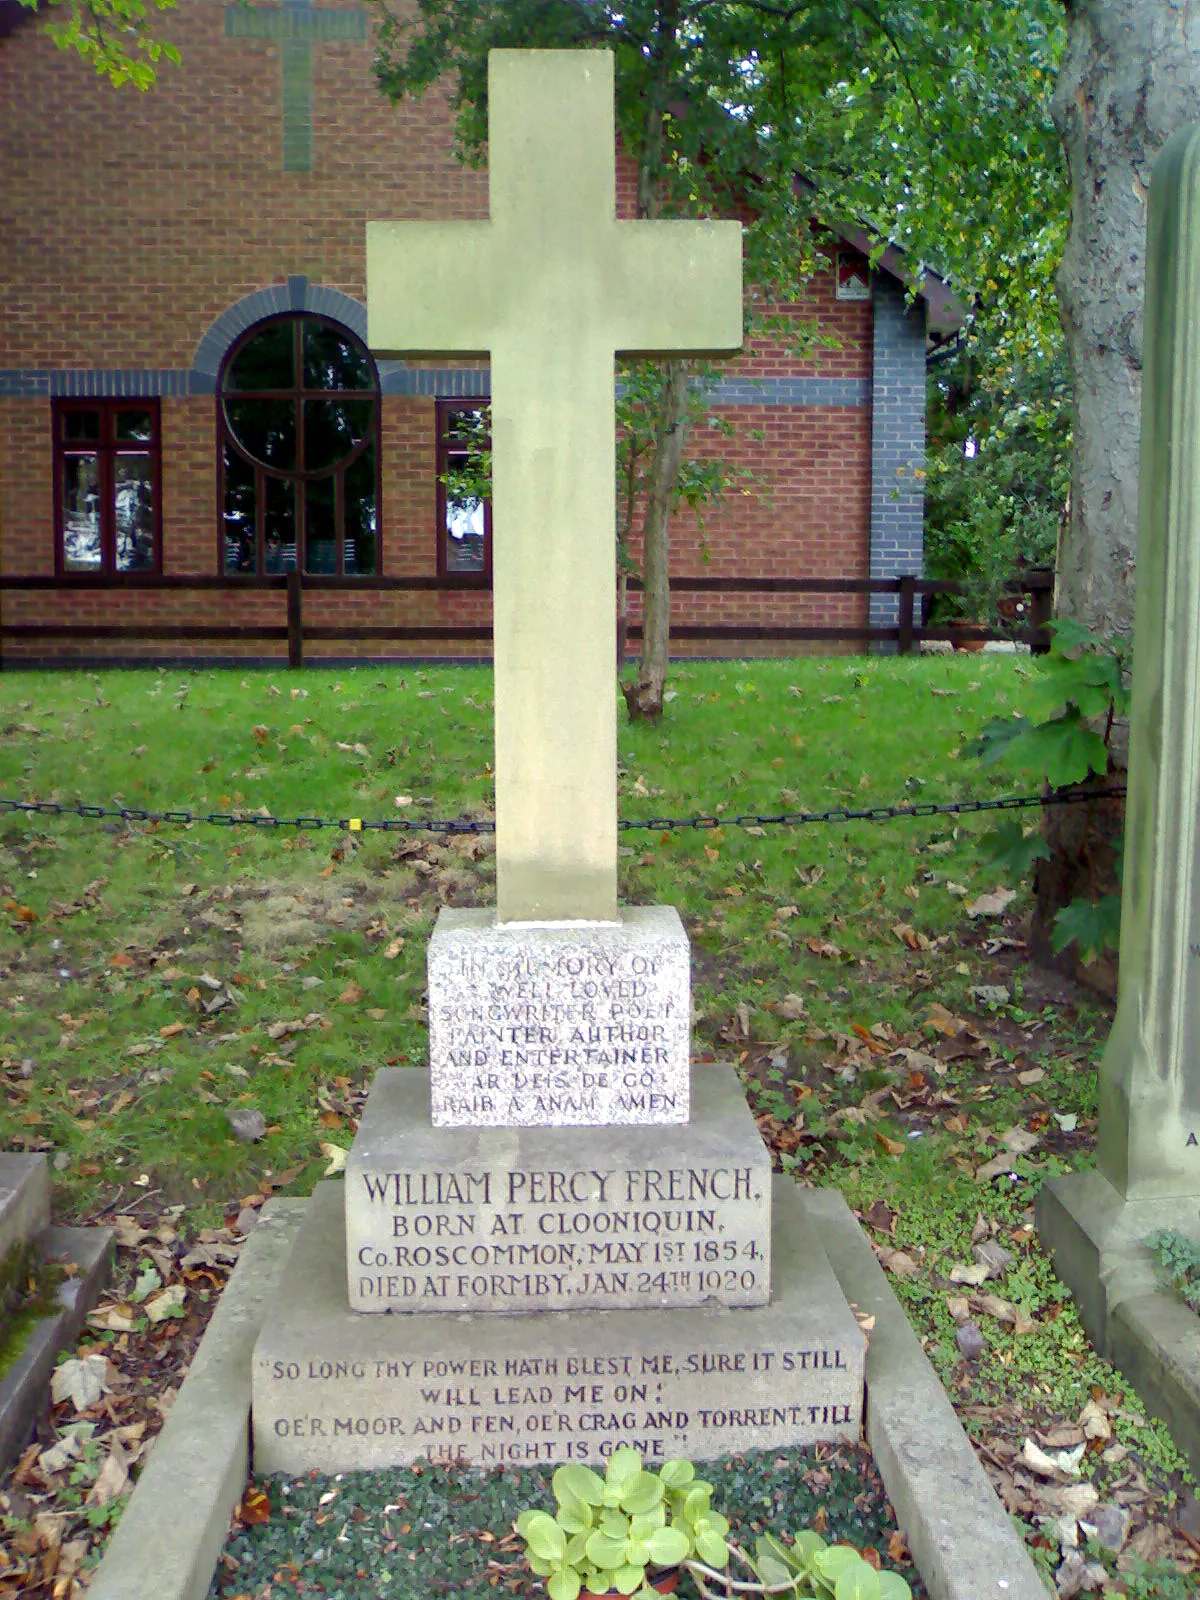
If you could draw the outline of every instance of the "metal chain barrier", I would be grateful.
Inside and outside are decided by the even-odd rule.
[[[820,811],[801,810],[777,813],[698,814],[686,817],[657,817],[618,820],[619,831],[655,831],[710,830],[727,827],[750,828],[797,827],[815,824],[840,824],[1019,810],[1120,799],[1127,793],[1124,785],[1098,790],[1074,789],[1040,794],[941,802],[921,802],[859,808],[835,807]],[[331,819],[315,816],[278,817],[255,812],[198,812],[19,800],[0,797],[0,814],[65,816],[171,826],[205,825],[228,828],[319,830],[330,828],[347,832],[426,833],[437,835],[478,835],[495,833],[494,819],[354,818]]]

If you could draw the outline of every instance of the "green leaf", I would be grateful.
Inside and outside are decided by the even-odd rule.
[[[1059,911],[1055,918],[1051,939],[1052,949],[1057,955],[1073,943],[1077,943],[1082,961],[1087,966],[1107,950],[1119,949],[1121,898],[1119,894],[1110,894],[1093,903],[1080,896]]]
[[[879,1587],[879,1600],[912,1600],[912,1592],[908,1582],[899,1574],[892,1571],[880,1571],[877,1575]]]
[[[608,1461],[605,1476],[607,1484],[624,1486],[643,1472],[643,1465],[640,1453],[631,1446],[622,1446],[615,1449]]]
[[[762,1553],[761,1548],[752,1563],[756,1575],[763,1584],[770,1587],[791,1581],[796,1575],[790,1568],[771,1553]]]
[[[695,1545],[697,1553],[702,1561],[715,1568],[722,1568],[728,1563],[729,1553],[725,1540],[711,1528],[705,1527],[698,1530],[695,1535]]]
[[[1039,830],[1035,828],[1027,833],[1022,823],[1009,819],[979,838],[980,851],[988,860],[1014,879],[1022,879],[1036,860],[1049,859],[1051,854],[1049,845]]]
[[[790,1547],[786,1546],[772,1534],[767,1533],[759,1537],[756,1547],[756,1552],[760,1559],[770,1559],[785,1568],[789,1575],[803,1570],[806,1564],[804,1547],[800,1544],[798,1535],[796,1546]],[[824,1542],[816,1533],[807,1536],[815,1542],[816,1548],[824,1548]]]
[[[588,1506],[600,1506],[603,1502],[604,1481],[595,1471],[583,1465],[571,1464],[558,1467],[552,1478],[552,1487],[556,1496],[560,1498],[567,1494]]]
[[[576,1600],[581,1592],[583,1585],[579,1574],[570,1568],[559,1570],[546,1579],[546,1590],[551,1600]]]
[[[620,1594],[631,1595],[643,1585],[645,1577],[645,1565],[626,1565],[617,1569],[611,1576],[611,1586]]]
[[[1032,726],[1028,718],[1017,716],[1008,718],[992,720],[983,727],[975,743],[967,746],[968,753],[978,759],[985,765],[992,765],[1009,758],[1012,752]]]
[[[680,1489],[691,1483],[696,1476],[694,1464],[685,1458],[672,1458],[662,1464],[658,1471],[658,1475],[663,1484],[670,1489]]]
[[[590,1535],[586,1542],[586,1553],[588,1558],[596,1567],[606,1571],[612,1571],[622,1566],[625,1560],[626,1540],[614,1538],[603,1530],[597,1530]]]
[[[1022,751],[1029,763],[1041,769],[1052,787],[1058,788],[1083,782],[1092,773],[1102,777],[1107,771],[1108,751],[1103,738],[1084,722],[1077,709],[1073,708],[1060,717],[1032,728],[1023,742]]]
[[[561,1561],[565,1553],[567,1541],[564,1531],[550,1515],[544,1512],[535,1512],[526,1521],[524,1528],[519,1529],[533,1554],[543,1561]]]
[[[658,1477],[650,1472],[640,1471],[636,1476],[628,1480],[622,1490],[620,1506],[630,1514],[644,1513],[662,1502],[665,1492],[664,1486]]]
[[[793,1544],[794,1558],[803,1565],[814,1570],[817,1557],[827,1548],[826,1543],[822,1536],[809,1529],[802,1529],[795,1533]]]
[[[853,1565],[849,1565],[839,1574],[835,1586],[835,1600],[879,1600],[880,1593],[878,1576],[872,1567],[858,1557]]]
[[[813,1561],[814,1569],[823,1576],[836,1582],[843,1572],[849,1569],[856,1563],[860,1562],[861,1558],[856,1550],[846,1545],[833,1545],[816,1554]]]
[[[668,1567],[677,1565],[685,1559],[689,1552],[690,1542],[687,1536],[682,1530],[671,1527],[663,1527],[655,1530],[648,1540],[649,1559],[654,1565]]]

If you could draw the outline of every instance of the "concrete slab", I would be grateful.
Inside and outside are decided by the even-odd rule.
[[[1041,1191],[1036,1205],[1039,1235],[1052,1257],[1056,1273],[1072,1292],[1085,1328],[1098,1350],[1118,1367],[1151,1412],[1163,1419],[1195,1472],[1200,1473],[1200,1320],[1165,1284],[1145,1241],[1152,1232],[1170,1227],[1200,1243],[1200,1204],[1196,1200],[1162,1199],[1126,1201],[1099,1171],[1053,1178]]]
[[[954,1409],[852,1213],[838,1192],[825,1190],[807,1193],[806,1205],[844,1293],[860,1313],[875,1316],[866,1358],[866,1437],[931,1600],[1046,1600],[1046,1590],[955,1414]]]
[[[771,1272],[771,1162],[732,1066],[708,1065],[692,1069],[692,1119],[685,1127],[610,1127],[593,1133],[551,1128],[430,1128],[428,1073],[414,1069],[388,1069],[376,1075],[346,1168],[345,1195],[349,1301],[353,1311],[438,1313],[603,1309],[711,1304],[760,1306],[769,1300]]]
[[[49,1228],[42,1236],[42,1250],[47,1259],[76,1266],[77,1270],[58,1290],[59,1310],[39,1320],[32,1327],[17,1359],[0,1381],[0,1471],[19,1455],[49,1397],[49,1381],[59,1351],[74,1342],[85,1318],[108,1279],[113,1251],[112,1230],[56,1227]]]
[[[482,1465],[521,1461],[599,1460],[619,1442],[636,1443],[650,1461],[683,1454],[702,1461],[747,1448],[775,1448],[860,1436],[863,1339],[806,1213],[801,1193],[790,1180],[777,1180],[775,1187],[775,1286],[773,1302],[764,1307],[531,1313],[505,1317],[482,1314],[359,1316],[347,1308],[342,1185],[320,1185],[255,1352],[253,1386],[255,1460],[258,1471],[340,1471],[408,1464],[420,1460],[462,1460]]]
[[[50,1225],[50,1188],[49,1171],[45,1155],[0,1152],[0,1263],[13,1248],[36,1240]]]
[[[689,1119],[690,961],[688,937],[674,906],[623,907],[610,922],[499,923],[493,911],[443,907],[428,946],[429,1046],[431,1073],[431,1118],[435,1127],[591,1126],[684,1124]]]
[[[245,1490],[249,1466],[250,1364],[254,1345],[308,1203],[277,1199],[265,1205],[203,1338],[175,1404],[88,1590],[90,1600],[204,1600],[227,1533],[231,1514]]]

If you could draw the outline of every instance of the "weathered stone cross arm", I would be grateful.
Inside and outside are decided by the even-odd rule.
[[[385,356],[488,354],[491,365],[493,468],[493,621],[496,676],[497,896],[501,922],[616,919],[615,483],[614,358],[616,354],[736,351],[742,340],[741,228],[734,222],[616,220],[612,56],[606,52],[495,51],[489,59],[489,221],[371,224],[367,226],[368,342]]]

